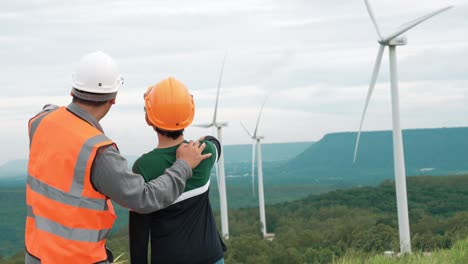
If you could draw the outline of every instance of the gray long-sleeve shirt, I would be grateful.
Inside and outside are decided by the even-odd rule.
[[[144,179],[139,175],[133,173],[128,168],[126,159],[121,155],[115,147],[111,146],[104,149],[99,150],[94,161],[91,173],[91,180],[94,187],[97,191],[105,195],[119,204],[140,213],[147,213],[162,209],[170,205],[182,194],[185,187],[185,181],[192,176],[192,170],[184,160],[177,160],[172,167],[168,168],[165,173],[154,180],[145,183]],[[104,131],[98,121],[90,114],[79,107],[78,105],[72,103],[67,106],[67,109],[102,132]]]

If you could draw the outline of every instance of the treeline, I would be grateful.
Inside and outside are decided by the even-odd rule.
[[[279,204],[267,207],[267,230],[276,234],[274,241],[267,241],[261,238],[257,209],[245,209],[231,210],[229,215],[230,239],[226,241],[228,248],[225,258],[227,263],[332,263],[350,252],[357,252],[363,256],[371,256],[387,250],[399,251],[398,225],[396,209],[395,187],[393,181],[386,181],[376,187],[365,187],[334,191],[320,195],[313,195],[301,200]],[[468,175],[464,176],[436,177],[431,176],[411,177],[407,181],[410,216],[412,246],[414,251],[430,251],[449,248],[457,241],[468,237],[468,194]],[[112,239],[112,246],[118,247],[119,252],[128,252],[126,230],[123,231]]]
[[[373,256],[387,250],[399,251],[399,244],[394,182],[386,181],[376,187],[365,187],[334,191],[320,195],[315,195],[296,201],[267,206],[267,231],[276,234],[274,241],[267,241],[261,238],[258,209],[245,209],[229,210],[230,239],[226,241],[228,248],[225,257],[226,263],[330,263],[337,261],[348,253],[353,252],[363,256]],[[412,245],[414,251],[433,251],[437,249],[449,249],[456,241],[468,238],[468,175],[464,176],[436,177],[410,177],[407,182],[409,203]],[[125,253],[120,260],[128,260],[128,242],[126,229],[122,229],[119,233],[114,234],[109,243],[115,254]]]
[[[379,254],[387,250],[399,251],[398,226],[394,182],[386,181],[376,187],[366,187],[335,191],[316,196],[310,196],[305,199],[273,206],[267,207],[267,219],[268,231],[276,234],[275,240],[271,242],[260,239],[256,210],[240,210],[230,214],[231,238],[227,243],[230,247],[226,257],[228,263],[330,263],[350,251],[359,252],[365,255]],[[412,177],[408,179],[408,193],[412,242],[413,249],[417,251],[430,251],[449,248],[458,240],[468,238],[468,197],[468,176],[453,176],[451,177]]]

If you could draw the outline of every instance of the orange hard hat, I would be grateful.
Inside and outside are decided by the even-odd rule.
[[[150,87],[148,89],[144,96],[146,113],[148,119],[152,125],[164,130],[171,131],[181,130],[189,126],[193,121],[195,109],[193,98],[184,84],[172,77],[169,77]]]

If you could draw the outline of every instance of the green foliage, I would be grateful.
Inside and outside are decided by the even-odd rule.
[[[0,263],[9,264],[24,264],[24,251],[20,251],[15,254],[9,257],[0,258]]]
[[[399,245],[394,187],[392,182],[385,182],[375,188],[367,187],[336,191],[326,194],[309,196],[305,199],[267,206],[267,230],[276,234],[273,242],[261,238],[257,209],[245,209],[231,210],[229,214],[230,232],[230,239],[226,241],[228,248],[225,257],[226,263],[465,263],[466,259],[461,246],[456,241],[468,238],[468,211],[460,201],[468,198],[468,192],[463,190],[468,182],[468,176],[456,176],[452,177],[417,177],[408,179],[408,188],[413,191],[410,196],[412,247],[415,252],[436,251],[443,257],[428,258],[419,253],[408,256],[393,259],[381,256],[387,250],[399,252]],[[448,209],[442,211],[434,211],[429,205],[439,203]],[[455,262],[443,262],[444,257],[455,260]],[[458,252],[440,251],[451,248]],[[432,190],[432,195],[428,195],[427,189]]]
[[[399,257],[395,256],[391,257],[380,255],[382,254],[371,256],[365,253],[355,251],[351,251],[341,258],[333,262],[333,264],[359,264],[363,263],[378,264],[393,264],[397,263],[406,264],[445,264],[449,263],[460,264],[468,263],[468,239],[458,241],[450,250],[439,250],[429,253],[419,251],[412,254]]]
[[[257,211],[250,209],[231,211],[230,216],[231,237],[227,242],[229,250],[226,255],[226,263],[331,263],[338,259],[345,258],[351,252],[357,252],[363,259],[373,255],[378,255],[387,250],[398,252],[399,246],[395,198],[394,183],[387,181],[375,188],[367,187],[335,191],[326,194],[309,196],[305,199],[267,207],[267,219],[268,231],[276,234],[275,239],[271,242],[262,239],[258,232]],[[408,179],[412,240],[412,246],[415,251],[430,251],[449,248],[458,240],[468,237],[468,207],[463,203],[468,197],[467,187],[468,176],[455,176],[453,177],[416,177]],[[381,263],[379,262],[362,261],[349,263]],[[434,210],[435,203],[445,210]],[[371,261],[382,261],[377,258]]]
[[[309,196],[303,199],[267,206],[267,231],[276,235],[272,242],[261,238],[258,208],[229,210],[230,239],[226,241],[228,248],[225,257],[226,263],[467,263],[464,248],[468,243],[468,216],[468,205],[464,201],[468,200],[468,175],[445,177],[412,177],[407,180],[411,227],[412,247],[415,252],[431,251],[435,252],[430,262],[423,262],[429,259],[418,253],[406,257],[391,259],[381,256],[382,252],[389,250],[399,252],[399,246],[394,182],[386,181],[376,187],[365,187],[334,191],[325,194]],[[126,227],[111,235],[108,243],[115,256],[125,253],[119,260],[123,263],[129,259],[128,250],[128,237]],[[126,218],[127,211],[123,209],[121,218]],[[444,260],[442,256],[454,261],[444,262],[436,262]],[[1,263],[13,263],[14,257]],[[217,221],[219,226],[219,215]]]
[[[26,216],[25,196],[25,192],[24,188],[0,188],[0,203],[2,206],[2,212],[0,215],[0,254],[6,257],[9,257],[24,247],[24,232]]]

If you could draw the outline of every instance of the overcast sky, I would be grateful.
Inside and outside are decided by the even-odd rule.
[[[144,122],[142,93],[151,85],[168,76],[173,76],[185,83],[194,95],[196,106],[195,123],[206,123],[212,120],[218,77],[223,56],[228,51],[219,103],[219,121],[230,122],[223,132],[224,145],[251,143],[240,124],[240,120],[253,130],[261,102],[269,94],[258,132],[265,136],[265,142],[317,141],[327,133],[357,130],[378,46],[376,33],[362,0],[324,0],[282,1],[278,0],[122,1],[15,0],[0,2],[0,134],[0,164],[13,159],[26,159],[28,154],[27,121],[47,103],[66,105],[70,102],[71,75],[81,55],[100,49],[115,58],[126,81],[119,93],[116,104],[101,122],[105,131],[119,146],[124,155],[138,155],[147,151],[157,144],[155,134]],[[370,0],[384,36],[390,33],[403,23],[450,4],[456,7],[427,21],[406,33],[409,45],[398,48],[402,125],[403,129],[441,127],[468,126],[468,0]],[[385,54],[380,75],[363,130],[386,130],[392,127],[387,53]],[[189,128],[185,137],[194,138],[213,133],[211,129]]]

